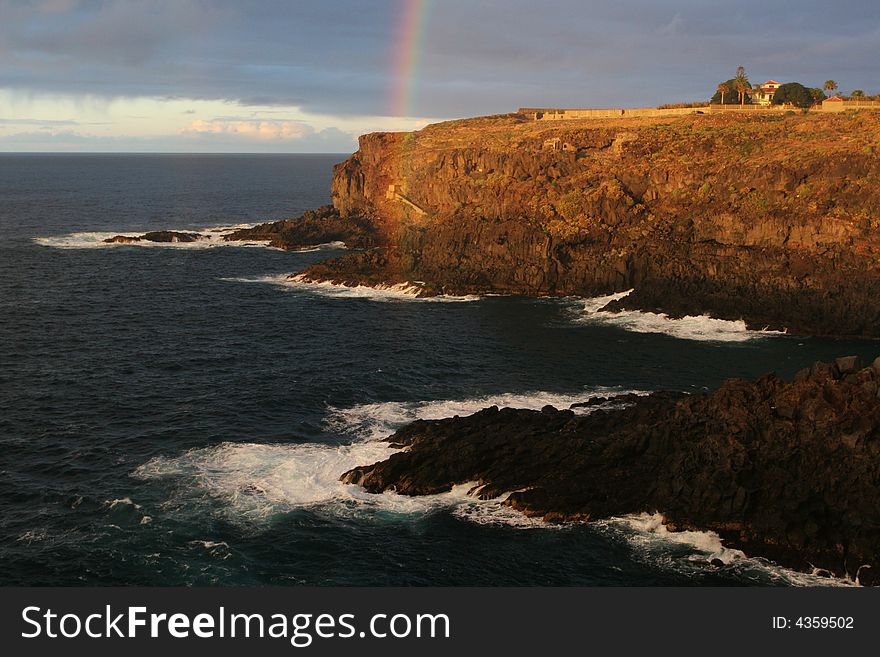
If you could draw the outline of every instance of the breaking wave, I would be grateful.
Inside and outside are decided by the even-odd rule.
[[[839,587],[858,586],[857,582],[847,579],[824,576],[818,569],[811,573],[804,573],[779,566],[765,559],[749,557],[740,550],[725,547],[717,533],[709,531],[670,531],[665,527],[662,514],[643,513],[593,522],[592,526],[602,533],[627,542],[639,558],[660,567],[688,575],[698,576],[704,574],[707,568],[726,569],[736,574],[739,579],[763,585],[776,584],[787,586],[828,586]]]
[[[381,302],[407,301],[428,302],[461,302],[478,301],[481,297],[475,295],[457,296],[448,295],[428,296],[419,296],[423,289],[416,283],[403,283],[392,285],[366,286],[368,285],[349,286],[326,281],[314,282],[305,280],[303,275],[288,276],[283,274],[245,278],[227,278],[221,280],[252,283],[266,283],[280,286],[292,291],[299,291],[332,298],[358,298]]]
[[[166,229],[174,232],[199,233],[201,237],[191,242],[153,242],[145,240],[125,244],[109,243],[103,241],[118,235],[139,236],[153,229],[127,230],[106,232],[77,232],[56,236],[35,237],[32,241],[43,246],[61,249],[80,249],[113,248],[131,246],[137,247],[154,248],[199,249],[222,247],[261,247],[268,248],[269,240],[225,241],[225,237],[237,230],[254,227],[254,224],[235,224],[193,229]],[[345,243],[338,241],[333,241],[297,250],[293,252],[311,252],[334,249],[346,249]]]
[[[339,482],[340,475],[351,468],[384,460],[398,450],[379,440],[414,419],[432,419],[469,414],[491,405],[538,409],[550,404],[560,408],[595,397],[630,392],[612,388],[594,388],[581,393],[565,394],[547,392],[513,393],[456,400],[362,404],[346,408],[329,407],[325,422],[327,429],[345,442],[333,444],[264,444],[228,442],[206,448],[193,449],[174,457],[155,457],[131,473],[140,480],[172,480],[172,492],[168,505],[194,513],[215,513],[240,526],[257,526],[285,513],[305,509],[362,522],[367,521],[396,522],[443,510],[463,521],[490,526],[562,531],[584,526],[580,523],[545,523],[539,518],[531,518],[505,505],[507,495],[491,500],[481,500],[468,494],[476,483],[460,484],[447,493],[415,497],[388,492],[371,495],[358,486]],[[668,531],[661,515],[644,513],[588,523],[591,530],[628,544],[637,558],[656,567],[699,579],[709,570],[724,570],[741,581],[790,586],[857,586],[850,580],[794,571],[760,558],[751,558],[739,550],[725,547],[715,532]],[[112,503],[131,504],[127,498]],[[574,409],[583,413],[591,409]]]
[[[222,246],[265,246],[269,241],[226,242],[223,238],[235,230],[252,227],[254,224],[239,224],[235,225],[224,225],[195,229],[161,229],[187,233],[199,233],[202,237],[191,242],[153,242],[145,240],[126,244],[104,242],[104,240],[118,235],[133,236],[139,236],[156,228],[139,230],[127,229],[119,231],[103,232],[76,232],[58,236],[36,237],[32,241],[43,246],[62,249],[78,249],[111,248],[130,246],[150,248],[170,248],[197,249],[212,248]]]
[[[132,475],[141,480],[173,479],[177,486],[170,505],[183,507],[190,513],[216,513],[233,523],[247,527],[269,522],[278,515],[301,509],[310,509],[339,517],[357,516],[358,520],[403,520],[440,510],[447,510],[460,519],[483,524],[506,525],[523,528],[552,528],[538,519],[531,519],[504,505],[505,496],[492,500],[483,500],[467,495],[476,483],[458,485],[446,493],[416,497],[387,492],[380,494],[367,493],[361,486],[339,482],[340,474],[352,468],[386,459],[397,450],[377,441],[361,441],[344,445],[311,444],[281,445],[226,443],[208,448],[194,449],[175,457],[157,457],[138,467]]]
[[[325,422],[333,431],[362,440],[378,440],[391,434],[398,428],[417,419],[441,419],[457,415],[466,416],[491,406],[519,408],[539,410],[548,404],[560,409],[565,409],[575,404],[599,397],[612,397],[631,393],[648,395],[647,391],[629,390],[613,387],[600,387],[596,386],[577,393],[558,393],[538,391],[522,393],[508,393],[455,400],[439,400],[410,402],[396,401],[362,404],[346,408],[329,407]],[[577,413],[586,413],[597,407],[572,409]],[[613,399],[608,403],[614,405]]]
[[[578,314],[578,321],[588,323],[612,325],[629,331],[641,333],[662,333],[681,339],[720,342],[744,342],[784,334],[777,331],[764,331],[749,330],[743,320],[725,320],[704,316],[687,316],[679,318],[670,318],[666,314],[634,310],[614,312],[600,310],[609,303],[623,298],[630,294],[633,290],[585,300]]]
[[[503,499],[484,501],[466,495],[473,485],[456,486],[450,493],[419,497],[400,496],[390,492],[379,495],[367,493],[360,486],[339,482],[340,475],[351,468],[384,460],[397,451],[381,440],[408,422],[418,419],[434,419],[472,413],[492,405],[539,409],[548,404],[563,407],[592,398],[625,392],[610,388],[596,388],[576,394],[540,392],[490,396],[459,400],[363,404],[347,408],[329,407],[325,422],[327,429],[343,442],[332,444],[264,444],[227,442],[212,447],[193,449],[174,457],[158,456],[137,468],[132,475],[143,480],[172,479],[176,482],[173,504],[178,503],[188,508],[206,506],[235,522],[249,524],[268,520],[276,515],[300,508],[317,507],[337,515],[378,511],[394,514],[424,513],[441,508],[452,508],[458,517],[483,523],[512,524],[518,526],[546,526],[535,520],[531,520],[503,505]]]

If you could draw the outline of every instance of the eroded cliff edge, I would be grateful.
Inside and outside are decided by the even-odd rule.
[[[848,115],[696,116],[674,119],[537,122],[513,115],[439,123],[414,133],[376,133],[362,136],[357,153],[335,168],[332,187],[333,205],[341,220],[371,228],[370,249],[309,268],[306,278],[370,284],[423,281],[425,293],[492,293],[592,296],[636,288],[620,305],[678,315],[705,314],[727,319],[745,319],[751,327],[785,329],[800,333],[880,338],[880,113],[862,112]]]

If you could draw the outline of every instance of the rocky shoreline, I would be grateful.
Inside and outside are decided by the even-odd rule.
[[[404,495],[426,495],[448,491],[454,486],[476,481],[472,494],[490,500],[512,491],[505,504],[546,521],[595,520],[635,513],[662,513],[669,529],[715,530],[728,546],[807,572],[817,567],[871,586],[880,582],[880,359],[863,368],[856,357],[845,357],[832,364],[817,363],[786,382],[771,374],[754,381],[732,379],[710,394],[657,393],[620,399],[624,408],[599,407],[584,416],[547,406],[541,411],[491,407],[470,416],[410,423],[385,440],[404,449],[382,462],[361,466],[343,474],[341,479],[375,493],[391,490]]]
[[[634,292],[607,308],[659,312],[674,318],[692,314],[745,322],[749,328],[783,330],[793,334],[880,339],[880,197],[876,192],[880,161],[875,145],[880,135],[880,113],[863,112],[857,116],[695,116],[676,119],[536,122],[514,115],[463,120],[429,126],[415,133],[378,133],[361,136],[358,152],[334,168],[331,205],[301,217],[236,232],[226,239],[269,239],[272,245],[292,250],[338,240],[359,251],[299,272],[306,280],[373,286],[420,282],[425,294],[560,296],[598,297],[634,288]]]
[[[362,216],[351,215],[344,218],[331,206],[324,206],[315,210],[307,211],[297,218],[264,223],[254,227],[237,230],[223,237],[224,241],[267,241],[271,247],[294,251],[334,242],[343,242],[347,248],[365,249],[374,246],[376,242],[376,234],[370,222]]]
[[[161,230],[163,231],[152,231],[138,236],[122,235],[116,235],[103,240],[104,243],[117,243],[126,244],[137,243],[143,241],[158,243],[189,243],[197,241],[204,238],[203,234],[177,231]]]
[[[750,329],[784,330],[792,334],[880,339],[880,154],[880,112],[854,115],[698,116],[673,119],[538,123],[516,114],[435,124],[415,133],[378,133],[361,136],[358,151],[333,169],[332,204],[296,218],[233,232],[225,240],[265,240],[278,248],[296,250],[339,241],[354,251],[295,273],[296,281],[379,287],[417,283],[420,295],[602,296],[633,289],[604,308],[743,320]],[[356,468],[342,477],[371,491],[421,495],[449,490],[454,485],[479,482],[475,494],[489,498],[513,491],[505,503],[544,520],[594,520],[639,512],[661,512],[672,529],[715,530],[729,545],[801,570],[816,567],[869,584],[880,582],[880,397],[880,360],[865,368],[847,357],[831,365],[817,364],[785,382],[770,374],[756,381],[730,380],[712,394],[684,396],[667,392],[627,400],[626,409],[599,408],[585,415],[549,407],[539,411],[490,408],[468,417],[412,423],[387,440],[405,449],[382,462]]]

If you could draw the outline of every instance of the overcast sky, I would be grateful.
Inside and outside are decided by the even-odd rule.
[[[144,151],[349,152],[356,148],[356,134],[375,130],[412,129],[438,119],[508,112],[521,106],[628,107],[708,99],[719,82],[733,76],[737,64],[745,66],[752,82],[799,81],[814,87],[833,77],[846,94],[854,88],[879,93],[880,3],[876,0],[377,0],[141,0],[0,0],[0,151]],[[413,1],[426,10],[425,37],[417,42],[421,65],[407,77],[402,18]],[[405,109],[393,101],[401,89],[411,91],[412,103]]]

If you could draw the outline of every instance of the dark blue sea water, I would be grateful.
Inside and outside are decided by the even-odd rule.
[[[591,313],[589,301],[500,298],[424,302],[396,293],[282,285],[283,276],[339,252],[333,248],[292,254],[259,246],[216,246],[216,239],[193,245],[142,246],[100,245],[102,236],[161,228],[199,230],[283,218],[328,202],[331,166],[343,156],[12,155],[0,159],[0,584],[201,585],[205,584],[610,585],[802,583],[810,579],[722,550],[708,534],[666,535],[652,517],[550,528],[526,520],[498,504],[468,500],[461,491],[428,499],[371,496],[335,480],[344,469],[381,458],[388,448],[369,441],[414,418],[466,413],[496,402],[522,406],[569,403],[609,391],[712,388],[729,376],[755,376],[773,370],[786,375],[813,361],[849,353],[876,356],[874,344],[749,334],[737,325],[697,319],[677,322],[638,313],[615,319]],[[713,552],[730,563],[723,568],[708,565]]]

